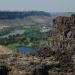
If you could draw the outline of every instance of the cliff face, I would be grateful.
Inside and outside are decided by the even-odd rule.
[[[68,69],[65,71],[69,71],[70,67],[71,69],[72,75],[74,75],[75,73],[75,16],[67,17],[63,16],[65,17],[59,16],[61,17],[56,17],[53,21],[53,25],[54,23],[53,27],[53,31],[52,42],[50,42],[50,46],[54,49],[52,50],[57,50],[55,51],[60,52],[60,54],[56,53],[59,55],[55,56],[58,58],[61,65],[61,68],[64,68],[64,71],[66,67]],[[65,64],[69,64],[70,65],[68,65]],[[65,66],[63,65],[67,65],[66,66]],[[72,64],[72,68],[71,66]]]
[[[75,30],[75,16],[67,17],[63,16],[65,17],[60,17],[62,16],[58,17],[55,17],[57,18],[53,20],[54,26],[55,30],[56,28],[55,33],[57,30],[59,34],[65,33],[64,34],[64,36],[68,38],[72,37],[70,38],[75,38],[75,32],[74,34]]]
[[[53,35],[52,37],[54,42],[52,45],[53,45],[53,49],[55,50],[56,49],[58,51],[58,50],[61,51],[61,55],[58,56],[58,59],[60,59],[60,57],[63,57],[61,61],[59,60],[61,62],[62,65],[61,66],[65,65],[68,62],[69,65],[72,65],[73,67],[71,67],[73,73],[72,75],[74,75],[75,74],[75,16],[67,17],[64,16],[64,17],[62,17],[60,16],[60,17],[56,17],[53,22],[54,25],[53,28],[55,29],[53,30]],[[64,66],[64,68],[67,68],[68,67],[70,68],[70,66],[67,65],[67,66]],[[67,62],[66,63],[64,63],[67,60]],[[63,53],[65,54],[62,56]],[[68,61],[68,58],[70,61]],[[64,56],[66,55],[67,57]],[[70,58],[68,56],[70,56]],[[67,59],[65,60],[65,58]],[[63,60],[65,60],[64,62]],[[62,52],[64,52],[62,53]],[[61,56],[59,57],[59,56]],[[73,61],[71,62],[71,61]],[[63,64],[62,63],[63,62]],[[62,62],[61,62],[62,61]],[[68,69],[67,70],[68,70]]]
[[[55,68],[57,68],[60,70],[54,70],[57,72],[59,71],[59,75],[60,75],[60,74],[62,71],[62,75],[75,75],[75,16],[66,17],[64,16],[58,16],[60,17],[56,17],[53,21],[53,29],[52,38],[51,36],[50,40],[48,44],[49,48],[44,48],[39,50],[37,54],[37,56],[46,57],[44,58],[48,57],[52,57],[50,56],[54,57],[55,60],[59,61],[59,65],[61,66]],[[46,50],[46,54],[44,53]],[[52,51],[53,54],[51,54]],[[66,73],[66,74],[63,73],[67,72]]]

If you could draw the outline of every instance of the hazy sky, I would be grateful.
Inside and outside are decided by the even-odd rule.
[[[75,12],[75,0],[0,0],[0,10],[17,10],[15,11],[19,10],[17,11],[21,10],[22,12],[22,10],[26,11],[31,10],[39,10],[43,11],[56,12],[63,12],[61,11],[66,12]]]

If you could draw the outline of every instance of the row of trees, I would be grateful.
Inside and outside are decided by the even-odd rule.
[[[20,18],[20,19],[30,16],[36,16],[34,15],[41,16],[51,16],[50,13],[45,12],[41,11],[31,11],[21,12],[15,11],[17,12],[12,11],[14,12],[6,11],[0,11],[0,17],[1,21],[3,19],[10,19],[8,20],[13,19]]]
[[[29,33],[25,33],[21,35],[20,34],[14,35],[9,35],[8,37],[4,38],[0,38],[0,44],[4,45],[8,45],[16,43],[22,44],[23,46],[30,47],[37,48],[41,46],[43,46],[41,45],[46,43],[44,42],[48,40],[48,37],[50,37],[50,32],[41,33],[39,32],[35,32],[31,33],[33,32],[27,32]]]

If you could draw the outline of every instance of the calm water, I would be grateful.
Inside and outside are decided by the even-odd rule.
[[[20,47],[22,48],[18,48],[17,50],[19,53],[26,54],[30,53],[34,53],[38,50],[35,48],[30,48]]]

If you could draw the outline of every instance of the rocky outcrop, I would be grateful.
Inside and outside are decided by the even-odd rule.
[[[58,33],[58,36],[59,34],[63,34],[64,33],[64,36],[65,38],[75,38],[75,16],[67,17],[64,16],[63,18],[61,15],[60,17],[57,17],[53,20],[53,23],[54,23],[54,33],[53,34]],[[57,34],[56,34],[57,35]]]
[[[49,48],[44,48],[39,50],[38,52],[38,56],[42,56],[40,57],[45,56],[47,56],[44,58],[48,57],[53,57],[55,59],[53,60],[59,61],[59,66],[55,67],[55,70],[54,70],[57,75],[74,75],[75,73],[75,66],[74,68],[75,62],[75,16],[65,17],[67,16],[58,16],[60,17],[56,17],[53,21],[53,28],[52,37],[50,39],[49,44],[48,42]],[[52,72],[50,68],[49,72]],[[43,52],[47,51],[46,52],[46,53]],[[53,54],[50,53],[54,52],[53,53]],[[59,74],[56,73],[60,72],[59,73]],[[53,75],[55,75],[54,73]],[[48,53],[48,56],[47,55]]]

